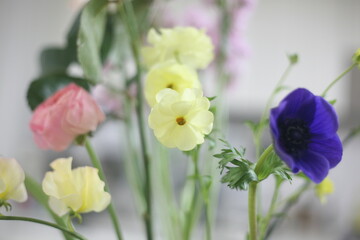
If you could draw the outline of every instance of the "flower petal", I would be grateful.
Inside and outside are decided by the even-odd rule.
[[[329,169],[329,161],[323,156],[315,152],[309,151],[304,151],[299,159],[296,160],[296,166],[307,176],[313,181],[316,183],[318,183],[322,182],[324,178],[328,175]]]
[[[338,125],[339,125],[337,116],[335,111],[331,104],[330,104],[322,98],[320,97],[316,97],[316,109],[313,122],[310,126],[311,133],[314,137],[322,139],[323,138],[327,138],[331,137],[335,134],[338,129]]]
[[[334,167],[341,161],[342,155],[343,150],[341,141],[338,135],[334,135],[333,137],[325,140],[321,140],[316,141],[316,140],[312,141],[308,146],[310,151],[316,152],[324,156],[329,162],[330,169]]]

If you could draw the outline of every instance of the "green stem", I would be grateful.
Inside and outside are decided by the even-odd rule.
[[[93,166],[99,170],[99,176],[102,181],[104,181],[105,185],[105,190],[110,193],[109,185],[108,184],[105,175],[98,157],[97,156],[88,138],[86,136],[85,143],[85,147],[88,153],[91,160]],[[111,201],[107,209],[110,215],[111,220],[113,224],[114,229],[116,233],[117,237],[118,240],[122,240],[123,239],[119,221],[116,212],[115,208],[112,202],[113,201]]]
[[[250,240],[257,240],[257,219],[256,206],[257,196],[256,198],[257,192],[257,186],[258,182],[252,182],[249,184],[248,201],[248,208],[249,228],[249,234]],[[254,170],[257,174],[259,170],[264,163],[268,156],[273,150],[273,146],[269,145],[267,149],[263,152],[258,161]]]
[[[42,186],[29,176],[27,175],[26,174],[25,183],[26,188],[36,201],[44,207],[58,225],[65,228],[66,224],[64,220],[60,217],[55,214],[49,207],[48,202],[48,197],[42,190]],[[67,233],[63,231],[64,238],[67,240],[73,240],[73,237]]]
[[[297,203],[300,197],[309,187],[311,183],[308,179],[300,188],[300,189],[293,194],[286,200],[286,204],[281,212],[281,216],[286,215],[286,214],[291,208],[293,206]],[[264,239],[265,240],[269,239],[269,238],[278,225],[284,220],[284,217],[278,217],[271,223],[266,232]]]
[[[276,209],[277,201],[282,180],[275,176],[276,178],[276,183],[272,199],[271,204],[268,211],[267,215],[265,217],[261,226],[260,235],[259,239],[261,240],[264,239],[268,225],[269,225],[270,221],[271,220]]]
[[[190,208],[187,211],[186,215],[186,219],[184,233],[184,240],[189,240],[191,236],[191,234],[192,228],[196,213],[195,208],[198,198],[196,183],[197,182],[195,182],[194,187],[194,191],[192,197]],[[194,149],[191,155],[194,167],[193,180],[197,181],[199,176],[198,161],[198,154],[199,148],[197,147],[198,148]]]
[[[249,240],[257,240],[257,222],[256,203],[257,183],[258,182],[251,182],[249,186],[248,199],[248,208],[249,228]]]
[[[67,229],[63,227],[53,223],[38,219],[26,217],[14,216],[0,216],[0,220],[20,221],[31,222],[40,224],[44,225],[61,230],[61,231],[74,237],[81,240],[85,240],[87,239],[78,233],[70,231]]]
[[[146,138],[144,123],[144,111],[143,106],[144,102],[143,95],[143,87],[141,81],[142,70],[139,52],[139,41],[138,28],[132,4],[130,1],[124,1],[123,6],[121,9],[123,15],[126,16],[125,20],[128,32],[130,36],[130,40],[132,52],[136,65],[136,72],[135,79],[137,86],[137,100],[136,111],[137,115],[140,138],[142,155],[145,173],[145,197],[147,205],[146,211],[143,217],[145,223],[147,239],[152,240],[153,238],[152,213],[152,196],[151,173],[150,158],[148,154]]]
[[[355,62],[356,63],[354,63],[341,74],[329,84],[329,85],[324,91],[321,96],[324,97],[325,97],[327,93],[333,86],[334,85],[343,77],[349,72],[356,66],[359,64]]]

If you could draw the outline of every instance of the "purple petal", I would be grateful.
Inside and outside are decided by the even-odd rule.
[[[294,173],[298,172],[299,170],[295,165],[295,164],[294,160],[292,156],[287,154],[287,153],[283,151],[281,146],[279,146],[279,141],[274,141],[274,147],[275,151],[280,158],[281,159],[285,162]]]
[[[323,156],[322,155],[315,152],[310,151],[306,151],[302,153],[301,158],[297,159],[296,162],[297,167],[306,175],[313,181],[316,183],[320,183],[328,174],[329,170],[329,161]]]
[[[286,106],[286,102],[284,102],[282,101],[279,105],[278,107],[271,109],[270,114],[269,120],[270,124],[270,129],[273,136],[277,140],[278,140],[279,134],[278,127],[277,125],[278,119],[281,113],[282,113]]]
[[[339,122],[338,124],[338,119],[335,111],[333,107],[326,101],[321,97],[316,97],[316,109],[313,122],[310,126],[310,131],[314,138],[320,139],[329,138],[333,136],[336,132],[338,128]]]
[[[285,110],[284,108],[283,114],[287,116],[288,118],[297,117],[299,116],[299,111],[309,111],[309,108],[303,108],[304,104],[308,105],[310,106],[315,96],[309,91],[306,89],[302,88],[298,88],[285,97],[282,102],[287,102],[292,104],[287,104]],[[307,116],[310,113],[306,113]],[[300,117],[302,116],[301,114]]]
[[[324,140],[315,140],[311,142],[308,146],[310,151],[315,152],[324,156],[329,162],[330,169],[334,167],[341,161],[343,149],[342,148],[342,144],[340,138],[336,135],[332,136],[334,137]]]

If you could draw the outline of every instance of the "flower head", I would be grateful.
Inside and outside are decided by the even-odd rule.
[[[334,191],[334,185],[331,179],[327,177],[323,180],[323,181],[315,186],[315,192],[317,196],[320,200],[321,203],[326,203],[326,196],[332,194]]]
[[[190,150],[196,147],[197,144],[202,144],[204,141],[204,135],[211,132],[213,125],[213,114],[209,111],[210,103],[208,99],[202,95],[202,91],[199,89],[185,89],[184,93],[179,93],[171,89],[164,89],[157,94],[157,102],[152,109],[148,120],[150,128],[154,129],[154,134],[161,143],[167,147],[172,148],[176,147],[181,150],[186,151]]]
[[[72,158],[61,158],[52,162],[50,165],[54,171],[47,172],[43,180],[42,185],[43,190],[49,197],[49,206],[57,215],[62,216],[70,211],[77,213],[84,213],[92,211],[99,212],[104,210],[109,205],[111,198],[110,194],[104,191],[104,182],[100,180],[97,169],[92,167],[81,167],[71,170]]]
[[[24,172],[22,168],[16,160],[12,158],[6,158],[0,157],[0,200],[5,201],[10,199],[19,202],[23,202],[27,200],[27,194],[24,183],[25,177]]]
[[[338,128],[338,118],[332,106],[320,96],[316,96],[306,89],[300,88],[295,90],[282,100],[278,107],[272,109],[270,116],[270,126],[276,152],[279,156],[291,169],[295,173],[300,170],[312,180],[316,183],[320,183],[328,174],[329,169],[335,167],[340,161],[342,157],[342,144],[336,132]]]
[[[174,61],[169,61],[162,64],[157,65],[150,70],[146,78],[145,87],[145,96],[150,106],[153,106],[156,102],[156,95],[159,91],[164,89],[169,88],[181,93],[187,88],[201,88],[200,83],[198,79],[197,73],[191,68],[184,65],[179,64]]]
[[[209,37],[201,30],[191,27],[177,27],[172,29],[162,28],[157,32],[153,29],[150,30],[148,34],[148,41],[152,46],[142,48],[142,53],[145,64],[149,67],[151,67],[159,63],[170,60],[175,60],[182,64],[187,65],[196,69],[203,69],[213,60],[213,45]]]
[[[100,122],[104,121],[105,117],[97,104],[91,96],[82,88],[74,84],[71,84],[58,91],[53,95],[37,107],[35,110],[30,123],[30,127],[33,132],[35,141],[41,149],[51,149],[57,151],[61,151],[66,149],[78,135],[84,134],[95,130],[97,126]]]

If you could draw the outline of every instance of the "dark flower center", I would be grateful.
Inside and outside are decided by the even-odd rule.
[[[308,125],[302,120],[300,119],[285,119],[285,121],[284,121],[279,124],[280,130],[280,140],[282,145],[285,149],[287,153],[295,155],[300,153],[301,151],[306,150],[311,137]]]
[[[176,118],[176,120],[177,124],[181,126],[186,124],[186,121],[184,117],[180,117]]]

